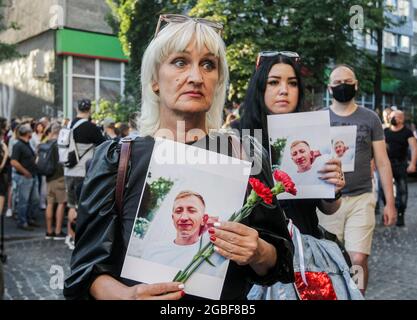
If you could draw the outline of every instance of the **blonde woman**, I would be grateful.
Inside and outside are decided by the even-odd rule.
[[[66,281],[64,293],[67,298],[124,299],[181,299],[185,294],[183,284],[176,282],[153,284],[139,284],[119,277],[137,210],[138,196],[143,188],[147,170],[156,137],[171,135],[171,139],[204,148],[211,147],[209,131],[220,129],[228,79],[228,70],[225,53],[225,46],[219,34],[222,26],[214,22],[177,15],[162,15],[159,20],[155,37],[149,45],[143,57],[141,74],[142,94],[141,116],[139,122],[140,136],[133,141],[131,149],[131,163],[128,186],[124,194],[122,220],[116,215],[114,203],[115,185],[119,155],[119,145],[114,142],[106,142],[98,148],[84,183],[80,203],[77,225],[76,244],[71,263],[71,274]],[[293,249],[281,209],[258,208],[244,223],[224,222],[212,232],[214,236],[212,242],[219,248],[218,253],[231,260],[221,295],[221,299],[244,299],[251,286],[249,281],[261,284],[270,284],[278,281],[293,282],[292,257]],[[181,123],[185,132],[177,128]]]

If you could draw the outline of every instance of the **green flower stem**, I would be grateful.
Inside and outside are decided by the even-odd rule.
[[[194,270],[193,266],[196,265],[198,266],[207,258],[203,257],[205,253],[210,247],[211,246],[213,247],[212,243],[209,243],[206,245],[200,250],[197,253],[193,258],[193,259],[190,263],[184,270],[179,272],[175,277],[173,281],[185,282],[191,275],[194,271],[190,272],[189,270],[192,269]]]

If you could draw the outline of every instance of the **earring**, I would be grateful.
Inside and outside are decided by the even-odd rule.
[[[157,95],[159,95],[159,87],[157,83],[155,82],[152,86],[152,88],[153,92]]]

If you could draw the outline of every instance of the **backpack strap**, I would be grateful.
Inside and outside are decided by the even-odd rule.
[[[76,157],[77,163],[79,162],[82,156],[81,157],[79,156],[77,146],[74,137],[74,133],[75,129],[79,127],[82,124],[88,121],[88,119],[82,118],[84,119],[80,119],[71,129],[71,124],[69,125],[70,129],[70,143],[69,148],[71,148],[71,142],[74,146],[74,150]],[[84,155],[90,150],[86,150],[88,151],[82,155]]]
[[[118,169],[116,183],[116,189],[115,200],[116,208],[117,212],[120,217],[122,216],[123,200],[124,192],[126,181],[127,174],[131,151],[131,144],[133,140],[130,138],[124,138],[120,141],[121,143],[121,148]]]

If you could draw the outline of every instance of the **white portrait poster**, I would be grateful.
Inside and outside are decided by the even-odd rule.
[[[322,169],[326,162],[331,159],[330,119],[328,111],[315,111],[313,112],[308,112],[274,115],[268,115],[267,119],[272,169],[279,169],[286,172],[293,180],[297,189],[297,196],[287,193],[278,194],[278,199],[329,198],[334,198],[334,186],[320,179],[320,173],[317,172]]]
[[[342,168],[343,172],[353,172],[355,165],[356,140],[357,132],[357,126],[339,126],[335,127],[331,127],[332,150],[332,154],[333,158],[339,159],[342,164]]]
[[[212,222],[228,220],[232,214],[243,206],[250,171],[251,163],[196,147],[163,139],[157,139],[155,144],[142,194],[138,196],[138,209],[122,270],[122,277],[145,283],[171,282],[179,271],[184,270],[198,251],[210,242],[207,230],[202,227],[205,218]],[[214,266],[204,261],[186,282],[185,289],[187,294],[213,299],[220,298],[229,261],[215,252],[210,259]]]

